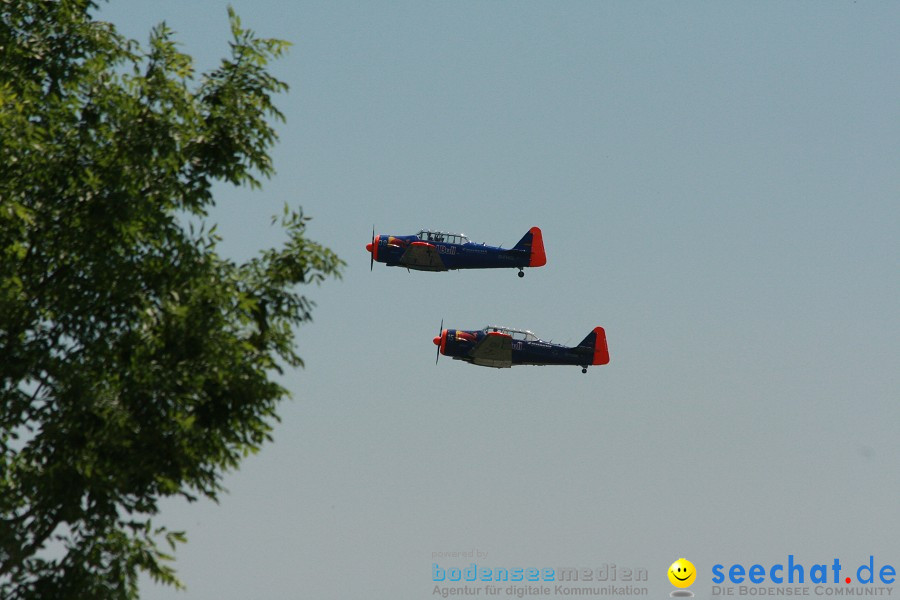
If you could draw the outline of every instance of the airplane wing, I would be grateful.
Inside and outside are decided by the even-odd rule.
[[[435,246],[426,242],[418,241],[409,245],[400,259],[400,265],[410,268],[422,270],[443,271],[448,270],[436,249]]]
[[[490,332],[468,353],[470,357],[475,364],[496,367],[510,367],[512,364],[512,339],[509,335],[497,332]]]

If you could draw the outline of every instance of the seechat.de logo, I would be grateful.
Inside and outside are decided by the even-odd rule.
[[[686,588],[690,586],[696,578],[696,570],[693,564],[685,558],[678,558],[670,567],[668,573],[669,580],[675,587]]]
[[[691,597],[695,594],[687,589],[695,580],[697,573],[695,566],[690,561],[685,558],[679,558],[670,566],[667,573],[670,583],[677,588],[681,589],[670,592],[670,596],[675,597]]]

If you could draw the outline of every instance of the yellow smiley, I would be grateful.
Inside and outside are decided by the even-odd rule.
[[[686,588],[690,586],[694,581],[696,577],[696,570],[693,564],[685,558],[678,558],[670,567],[668,571],[668,577],[670,581],[675,587]]]

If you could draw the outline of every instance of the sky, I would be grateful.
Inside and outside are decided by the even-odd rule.
[[[470,2],[231,0],[245,27],[294,44],[271,68],[291,89],[276,100],[286,117],[272,153],[277,173],[258,190],[220,186],[210,220],[219,224],[223,253],[242,261],[285,238],[269,221],[287,202],[313,218],[307,232],[347,261],[343,279],[304,290],[317,303],[313,323],[297,330],[297,347],[307,366],[282,377],[294,398],[282,404],[273,442],[223,478],[228,492],[218,503],[167,501],[157,522],[188,533],[174,563],[187,589],[179,591],[142,580],[143,599],[435,598],[435,585],[458,589],[459,583],[433,581],[438,568],[596,568],[646,569],[645,597],[664,598],[673,590],[665,571],[679,556],[696,565],[695,595],[711,598],[715,565],[787,564],[842,564],[852,579],[861,564],[900,566],[897,512],[900,495],[900,235],[900,4],[893,2]],[[372,233],[411,234],[425,228],[464,233],[475,241],[510,247],[533,225],[542,228],[548,263],[518,279],[515,270],[426,273],[370,264],[365,247]],[[583,375],[578,367],[481,368],[443,357],[436,366],[434,338],[442,320],[449,328],[476,329],[492,323],[530,329],[542,338],[574,345],[598,324],[606,329],[612,361]],[[143,43],[153,25],[165,20],[202,72],[226,56],[229,33],[225,1],[105,3],[97,16]]]

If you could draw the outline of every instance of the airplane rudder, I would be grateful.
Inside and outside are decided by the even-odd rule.
[[[530,229],[529,233],[531,237],[530,259],[529,264],[530,267],[538,267],[546,265],[547,261],[543,243],[541,229],[535,226]]]
[[[592,333],[594,336],[594,348],[593,365],[605,365],[610,362],[610,358],[606,334],[604,328],[599,326],[594,328]]]

